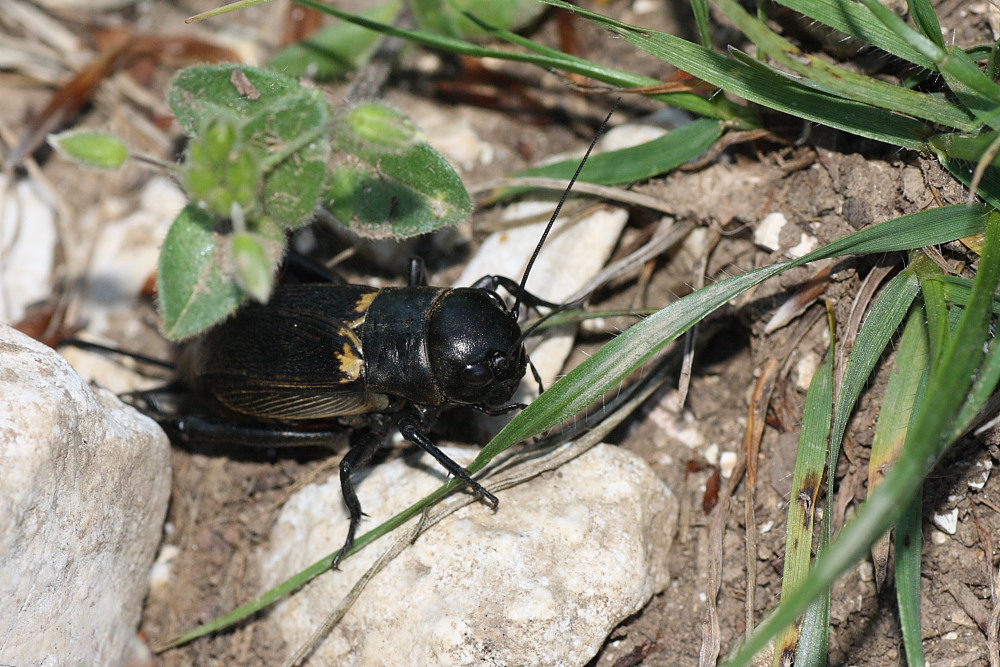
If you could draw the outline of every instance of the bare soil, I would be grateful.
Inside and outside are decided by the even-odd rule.
[[[802,374],[826,353],[824,302],[832,306],[843,339],[853,298],[875,264],[903,265],[904,256],[848,259],[833,265],[823,296],[788,326],[766,335],[763,328],[775,308],[820,269],[806,266],[765,285],[717,315],[700,343],[685,407],[678,411],[676,389],[667,386],[613,435],[616,443],[644,457],[682,501],[682,520],[673,550],[667,555],[673,575],[670,587],[613,632],[592,665],[697,665],[702,648],[712,568],[719,567],[718,634],[723,657],[776,604],[780,593],[785,515],[804,394]],[[634,187],[668,202],[672,215],[718,235],[701,272],[678,252],[658,259],[641,277],[608,286],[596,297],[595,306],[664,306],[694,287],[780,259],[753,244],[753,229],[768,213],[782,212],[794,227],[824,243],[887,218],[965,199],[965,193],[928,157],[778,118],[774,136],[732,146],[711,162]],[[173,449],[174,489],[163,543],[177,548],[171,583],[150,592],[141,628],[147,638],[161,640],[225,613],[258,593],[251,562],[284,499],[299,485],[334,474],[340,453],[184,446]],[[922,580],[924,645],[930,665],[989,665],[981,624],[992,611],[1000,537],[1000,477],[991,474],[981,489],[971,487],[997,459],[996,437],[960,441],[924,486],[924,567]],[[430,75],[417,65],[425,55],[410,50],[388,82],[384,96],[403,110],[417,105],[469,123],[480,139],[498,148],[495,161],[462,172],[469,184],[508,174],[552,154],[582,147],[610,104],[606,96],[574,93],[563,79],[526,67],[499,65],[544,112],[540,125],[524,121],[524,101],[495,100],[484,108],[445,99],[442,83],[458,65],[450,58]],[[830,664],[869,667],[905,664],[892,585],[877,591],[870,564],[862,563],[835,587]],[[136,7],[52,14],[63,24],[88,36],[96,26],[117,25],[154,34],[190,34],[212,39],[218,26],[273,44],[279,37],[263,26],[280,24],[287,9],[268,6],[233,15],[224,22],[186,28],[180,19],[212,3],[175,4],[157,0]],[[258,635],[252,623],[155,657],[158,665],[276,665],[290,649]],[[881,367],[854,416],[835,481],[840,491],[834,525],[841,526],[865,497],[868,453],[886,370]],[[753,385],[770,362],[778,366],[764,433],[755,488],[737,484],[730,500],[712,505],[732,479],[720,477],[717,452],[742,452]],[[74,211],[90,211],[109,194],[131,200],[150,172],[136,169],[116,177],[81,171],[61,160],[48,158],[40,167]],[[664,64],[580,22],[574,23],[583,57],[667,80],[673,73]],[[34,112],[44,107],[52,90],[26,84],[24,77],[0,73],[0,114],[7,142],[23,133]],[[691,22],[684,9],[664,2],[639,15],[629,3],[582,3],[626,20],[689,37]],[[969,2],[939,2],[942,24],[959,45],[982,41],[990,35],[984,13],[971,13]],[[129,134],[129,114],[100,101],[77,121]],[[649,233],[659,216],[636,209],[617,256],[625,255]],[[124,347],[154,347],[149,309],[135,314],[142,327],[121,328]],[[659,105],[630,95],[617,115],[617,123],[633,119]],[[171,72],[161,63],[142,84],[161,100]],[[611,334],[582,333],[572,366]],[[957,533],[948,536],[929,520],[956,508],[959,516]],[[446,254],[436,264],[435,283],[445,284],[460,260]],[[534,38],[556,44],[554,17],[535,26]],[[893,78],[892,63],[870,57],[855,63]],[[484,211],[473,220],[473,245],[494,216]],[[971,259],[959,246],[940,249],[951,264]],[[0,31],[31,39],[22,28],[0,17]],[[709,531],[720,516],[724,530],[719,551]],[[747,530],[756,533],[756,553],[747,558]],[[386,273],[355,262],[348,269],[359,273]],[[756,586],[748,592],[747,560],[755,572]],[[331,99],[339,100],[345,86],[331,87]],[[176,137],[176,129],[165,124],[164,136]],[[823,46],[803,36],[808,49]]]

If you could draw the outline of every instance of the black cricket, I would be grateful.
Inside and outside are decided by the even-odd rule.
[[[606,118],[557,206],[519,282],[500,276],[485,276],[468,288],[428,287],[422,263],[413,261],[407,287],[376,288],[362,285],[311,283],[278,286],[268,304],[250,303],[231,318],[190,342],[182,351],[178,366],[180,381],[221,419],[197,417],[169,418],[169,429],[189,440],[205,433],[258,445],[321,444],[331,428],[367,427],[339,464],[341,491],[351,516],[347,536],[333,567],[351,550],[363,512],[351,479],[352,473],[365,466],[384,441],[393,423],[405,439],[419,446],[495,510],[499,500],[444,453],[425,435],[445,405],[464,405],[494,416],[525,407],[510,401],[529,364],[518,319],[520,306],[562,309],[560,305],[544,301],[525,290],[530,270],[561,208],[608,120]],[[496,291],[501,286],[513,295],[516,303],[509,309]]]

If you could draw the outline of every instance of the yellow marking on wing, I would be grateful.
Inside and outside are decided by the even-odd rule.
[[[347,322],[349,327],[354,328],[364,323],[368,311],[372,303],[378,294],[377,290],[362,295],[358,299],[355,306],[355,311],[358,315],[358,317],[352,321]]]
[[[346,341],[343,345],[342,350],[338,356],[339,368],[344,377],[350,381],[355,381],[361,378],[363,367],[363,361],[356,348]],[[353,337],[353,332],[350,336]]]

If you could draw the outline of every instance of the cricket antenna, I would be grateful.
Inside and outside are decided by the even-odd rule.
[[[515,302],[511,311],[516,322],[519,314],[519,308],[529,274],[534,263],[564,204],[597,142],[604,132],[620,101],[618,98],[601,124],[577,169],[563,193],[526,267],[515,297]]]

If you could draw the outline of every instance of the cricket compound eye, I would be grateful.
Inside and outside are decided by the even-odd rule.
[[[494,381],[494,375],[488,364],[476,363],[467,365],[461,372],[460,376],[463,384],[471,388],[482,388],[488,385]]]

